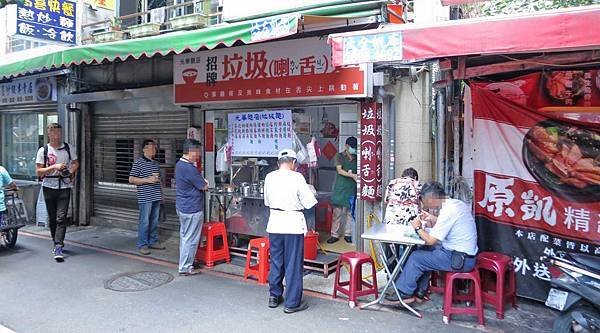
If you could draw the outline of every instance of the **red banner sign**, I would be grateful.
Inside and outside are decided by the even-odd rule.
[[[556,255],[561,251],[600,255],[600,131],[596,113],[587,111],[600,104],[596,99],[600,94],[600,87],[591,86],[585,81],[593,77],[584,72],[567,74],[563,71],[529,75],[511,81],[488,84],[472,84],[475,182],[474,201],[482,248],[512,255],[519,280],[519,294],[538,299],[545,299],[550,278],[547,266],[538,260],[541,255]],[[569,112],[555,110],[544,112],[545,108],[561,106]],[[575,77],[581,77],[580,83],[569,82]]]
[[[360,153],[360,186],[361,184],[360,199],[371,202],[381,200],[382,196],[382,104],[374,102],[363,102],[361,105],[361,116],[360,120],[361,132],[361,141],[359,155]]]
[[[336,68],[332,65],[331,50],[326,41],[319,38],[306,38],[306,39],[260,44],[183,54],[174,56],[174,99],[176,104],[184,104],[256,100],[284,100],[321,97],[335,98],[356,97],[365,97],[371,94],[368,83],[366,65],[341,68]]]

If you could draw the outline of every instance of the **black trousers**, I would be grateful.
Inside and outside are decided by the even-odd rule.
[[[53,241],[55,245],[64,245],[64,241],[67,225],[67,214],[70,200],[71,188],[63,189],[55,189],[43,187],[43,192],[49,220],[49,225]]]

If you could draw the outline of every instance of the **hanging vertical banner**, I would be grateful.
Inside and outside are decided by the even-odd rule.
[[[474,207],[479,230],[480,246],[483,251],[497,251],[513,256],[519,295],[544,301],[548,291],[551,274],[549,268],[540,260],[540,256],[560,255],[560,252],[577,252],[596,256],[600,254],[600,121],[586,121],[591,118],[566,116],[559,112],[539,112],[544,103],[524,103],[533,98],[537,89],[527,89],[523,99],[502,97],[498,89],[491,89],[482,84],[472,84],[474,168]],[[552,94],[559,95],[561,89],[574,90],[574,86],[558,79],[558,75],[553,75],[555,83],[545,80],[536,84],[527,80],[520,80],[521,87],[549,87]],[[517,92],[513,86],[498,84],[504,94]],[[530,108],[535,104],[538,110]],[[583,104],[587,98],[581,98]]]
[[[361,114],[360,123],[361,129],[360,142],[360,169],[359,173],[361,190],[360,191],[360,199],[372,202],[381,200],[382,196],[382,104],[374,102],[363,102],[361,105]]]
[[[77,41],[77,12],[76,3],[68,0],[26,0],[17,2],[16,11],[16,27],[12,27],[14,34],[22,37],[38,39],[47,42],[65,43],[74,45]]]

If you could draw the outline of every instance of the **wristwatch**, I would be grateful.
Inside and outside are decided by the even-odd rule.
[[[421,229],[422,231],[422,227],[420,226],[418,226],[415,228],[414,229],[417,234]]]

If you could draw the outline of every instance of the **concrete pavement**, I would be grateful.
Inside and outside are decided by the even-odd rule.
[[[49,240],[20,234],[17,249],[0,248],[0,283],[3,301],[0,307],[0,324],[20,333],[49,332],[273,332],[306,332],[327,331],[350,332],[421,332],[425,331],[452,332],[473,332],[472,329],[441,324],[441,320],[419,320],[407,314],[396,312],[351,309],[344,303],[313,297],[305,297],[311,306],[308,311],[292,315],[283,314],[282,308],[268,309],[266,305],[267,291],[266,287],[212,274],[203,274],[193,277],[176,277],[170,283],[150,290],[135,292],[115,292],[104,288],[104,282],[120,273],[144,271],[161,271],[174,274],[174,268],[79,246],[68,245],[66,263],[57,263],[51,260]]]
[[[81,331],[77,329],[70,330],[53,323],[52,316],[42,316],[40,325],[35,319],[29,320],[32,308],[39,314],[51,313],[42,309],[54,306],[52,300],[56,300],[67,317],[86,331],[118,332],[122,328],[124,332],[151,331],[163,332],[167,331],[180,332],[195,331],[194,322],[209,322],[203,331],[213,331],[224,325],[232,332],[249,332],[248,327],[258,327],[260,332],[270,332],[290,324],[288,332],[301,332],[326,329],[356,331],[389,332],[398,330],[409,332],[435,328],[438,332],[461,332],[465,331],[508,332],[514,331],[547,332],[551,327],[555,314],[540,303],[520,300],[518,310],[507,310],[506,320],[496,320],[492,308],[486,307],[486,327],[478,326],[474,317],[455,317],[449,326],[441,324],[441,296],[433,294],[431,301],[417,307],[425,319],[418,319],[393,307],[382,307],[381,311],[349,309],[343,295],[336,302],[330,298],[333,281],[333,275],[326,279],[317,275],[305,275],[305,295],[317,296],[308,298],[312,306],[308,312],[291,316],[282,314],[280,309],[273,311],[266,308],[266,287],[242,281],[243,268],[234,264],[220,264],[200,277],[182,278],[176,276],[173,282],[153,290],[133,293],[120,293],[104,289],[103,282],[120,273],[149,270],[176,273],[177,250],[178,244],[176,238],[164,239],[167,251],[154,251],[151,256],[138,256],[135,247],[135,232],[120,229],[96,227],[70,227],[67,237],[67,254],[71,256],[64,265],[55,263],[50,259],[50,247],[47,229],[28,226],[19,235],[17,249],[13,251],[0,247],[0,284],[10,286],[17,286],[14,293],[25,288],[52,295],[39,300],[34,294],[26,294],[24,308],[29,310],[20,313],[14,307],[5,315],[0,307],[0,325],[6,325],[20,332],[60,332]],[[57,279],[59,291],[65,278],[70,284],[66,293],[44,287],[53,277]],[[219,313],[217,317],[227,319],[215,321],[212,315],[204,317],[204,308],[213,309]],[[168,316],[163,327],[151,321],[162,314]],[[124,314],[128,319],[122,319],[123,327],[116,327],[111,318],[118,318]],[[83,298],[80,302],[70,299],[76,291]],[[143,323],[153,323],[147,326],[136,326],[138,316]],[[102,325],[107,325],[106,317],[111,320],[109,328],[103,330]],[[172,321],[181,313],[185,319]],[[20,314],[28,319],[24,323],[20,318]],[[81,318],[88,318],[86,322],[81,323]],[[373,299],[367,296],[362,302]],[[137,311],[141,308],[149,311]],[[268,325],[271,320],[275,325]]]

